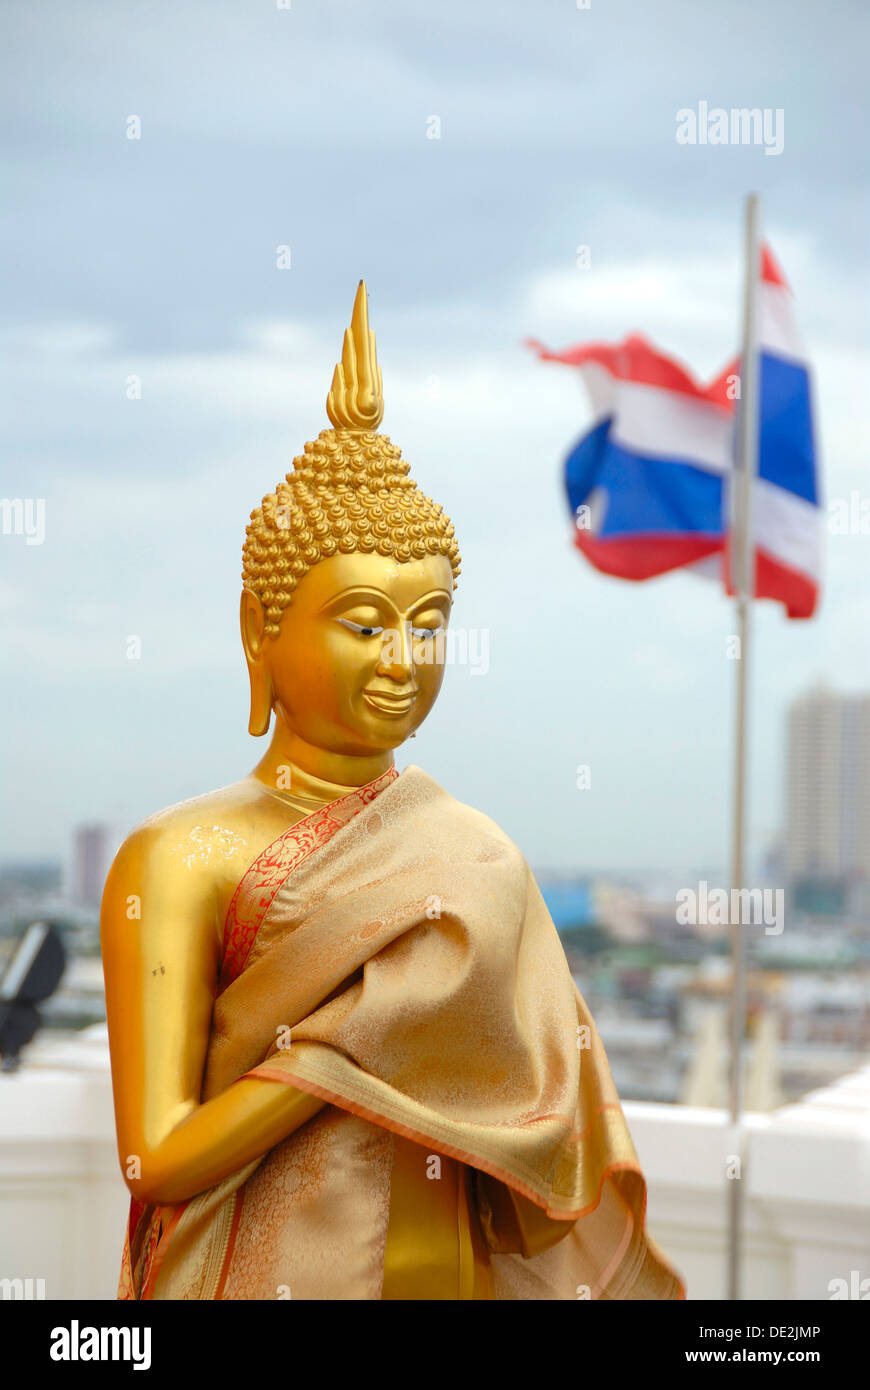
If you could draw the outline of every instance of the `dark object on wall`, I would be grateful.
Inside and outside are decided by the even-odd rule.
[[[20,1062],[20,1050],[31,1041],[40,1026],[40,1016],[36,1006],[51,996],[58,986],[66,965],[66,951],[54,925],[47,922],[35,922],[28,926],[15,950],[0,983],[0,1071],[9,1072],[16,1070]]]

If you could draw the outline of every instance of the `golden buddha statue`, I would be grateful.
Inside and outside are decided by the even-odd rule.
[[[426,718],[440,690],[459,556],[451,522],[416,486],[398,449],[378,430],[383,414],[382,381],[362,282],[326,405],[331,425],[297,458],[287,479],[253,512],[245,544],[240,619],[251,689],[250,734],[262,736],[275,724],[268,750],[250,777],[152,816],[130,834],[114,861],[104,893],[101,929],[119,1156],[132,1201],[118,1297],[136,1299],[541,1299],[682,1297],[680,1280],[644,1230],[645,1186],[597,1032],[569,972],[555,929],[525,859],[491,820],[460,804],[418,767],[396,773],[392,754]]]

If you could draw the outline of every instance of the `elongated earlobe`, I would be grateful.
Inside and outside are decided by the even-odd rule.
[[[261,736],[267,733],[270,727],[273,695],[271,680],[264,666],[260,663],[256,665],[249,665],[250,689],[250,704],[249,733],[254,736]]]
[[[262,648],[265,617],[259,598],[248,590],[243,590],[240,605],[240,627],[250,681],[250,702],[249,733],[254,736],[263,736],[270,728],[273,693],[271,678],[263,657]]]

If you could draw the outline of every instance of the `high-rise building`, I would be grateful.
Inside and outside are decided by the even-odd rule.
[[[73,898],[79,903],[93,907],[99,907],[112,855],[112,833],[109,826],[101,823],[91,823],[77,826],[74,831],[73,876]]]
[[[811,892],[813,887],[843,892],[870,879],[870,694],[841,695],[819,685],[793,702],[788,718],[786,837],[786,862],[789,882]]]

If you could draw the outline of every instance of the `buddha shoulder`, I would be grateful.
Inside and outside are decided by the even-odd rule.
[[[525,874],[528,866],[522,852],[501,827],[485,813],[458,800],[417,768],[413,772],[418,775],[429,804],[427,809],[430,826],[435,835],[454,842],[461,854],[477,861],[500,861],[509,865],[519,873]]]
[[[166,808],[148,817],[132,830],[119,849],[110,873],[110,880],[128,872],[136,874],[167,874],[191,886],[199,879],[206,885],[217,885],[227,877],[240,876],[264,846],[281,831],[281,811],[286,822],[286,811],[268,798],[251,778],[241,781]]]

